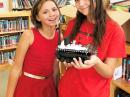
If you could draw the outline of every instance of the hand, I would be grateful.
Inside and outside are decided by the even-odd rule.
[[[73,66],[71,63],[67,63],[65,60],[63,63],[65,65],[66,69],[67,69]]]
[[[72,59],[75,61],[70,63],[76,68],[79,69],[85,69],[90,68],[97,64],[100,60],[96,55],[92,55],[90,58],[90,60],[85,60],[84,63],[80,57],[79,58],[78,60],[75,58]]]
[[[74,66],[70,63],[67,63],[65,60],[63,63],[66,68],[66,69],[71,67]],[[58,59],[57,60],[58,62],[62,62]]]

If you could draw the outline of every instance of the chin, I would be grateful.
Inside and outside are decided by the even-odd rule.
[[[84,13],[86,12],[82,13],[83,15],[88,16],[88,12]]]
[[[56,24],[54,25],[55,24],[51,25],[50,24],[47,26],[54,27],[56,26]]]
[[[51,27],[58,25],[55,23],[48,23],[45,25],[51,26],[53,26]]]

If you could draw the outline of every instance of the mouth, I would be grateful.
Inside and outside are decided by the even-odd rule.
[[[80,8],[80,10],[88,10],[89,7],[84,7],[86,8]]]
[[[52,21],[50,22],[58,20],[57,16],[56,18],[47,19],[49,20],[47,21]]]

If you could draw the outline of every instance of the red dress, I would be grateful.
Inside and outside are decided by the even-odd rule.
[[[19,79],[18,82],[14,95],[14,97],[57,97],[56,95],[56,91],[53,78],[53,66],[55,57],[56,49],[56,48],[58,44],[58,34],[59,33],[55,32],[55,35],[53,39],[49,39],[49,40],[45,38],[41,35],[37,29],[33,28],[32,30],[34,35],[34,41],[32,45],[29,48],[25,56],[23,68],[22,72],[27,72],[31,74],[42,76],[46,76],[49,78],[45,79],[36,79],[28,77],[22,74]]]
[[[111,78],[105,78],[98,73],[96,71],[93,67],[89,69],[80,69],[80,70],[73,67],[70,67],[65,73],[61,79],[59,85],[59,97],[110,97],[110,84]],[[121,58],[126,56],[125,47],[125,37],[124,33],[122,29],[118,24],[113,21],[109,19],[107,19],[106,24],[106,32],[104,36],[101,44],[98,48],[98,56],[102,61],[106,58]],[[85,34],[79,33],[76,37],[75,39],[77,43],[80,43],[84,45],[87,44],[91,43],[93,40],[93,38],[89,36],[85,36]],[[83,22],[83,23],[80,28],[80,32],[86,32],[90,34],[92,34],[94,29],[94,24]],[[64,35],[66,37],[71,34],[71,30],[74,24],[74,21],[76,20],[73,20],[69,22],[67,29]]]

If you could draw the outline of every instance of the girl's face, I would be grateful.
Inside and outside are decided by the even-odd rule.
[[[54,26],[58,23],[60,15],[60,13],[57,7],[53,1],[45,1],[47,2],[43,3],[43,5],[42,5],[40,10],[39,11],[38,15],[37,16],[37,20],[43,24],[41,25]]]
[[[89,13],[90,4],[90,0],[75,0],[75,5],[78,11],[82,13],[83,15],[87,16]]]

